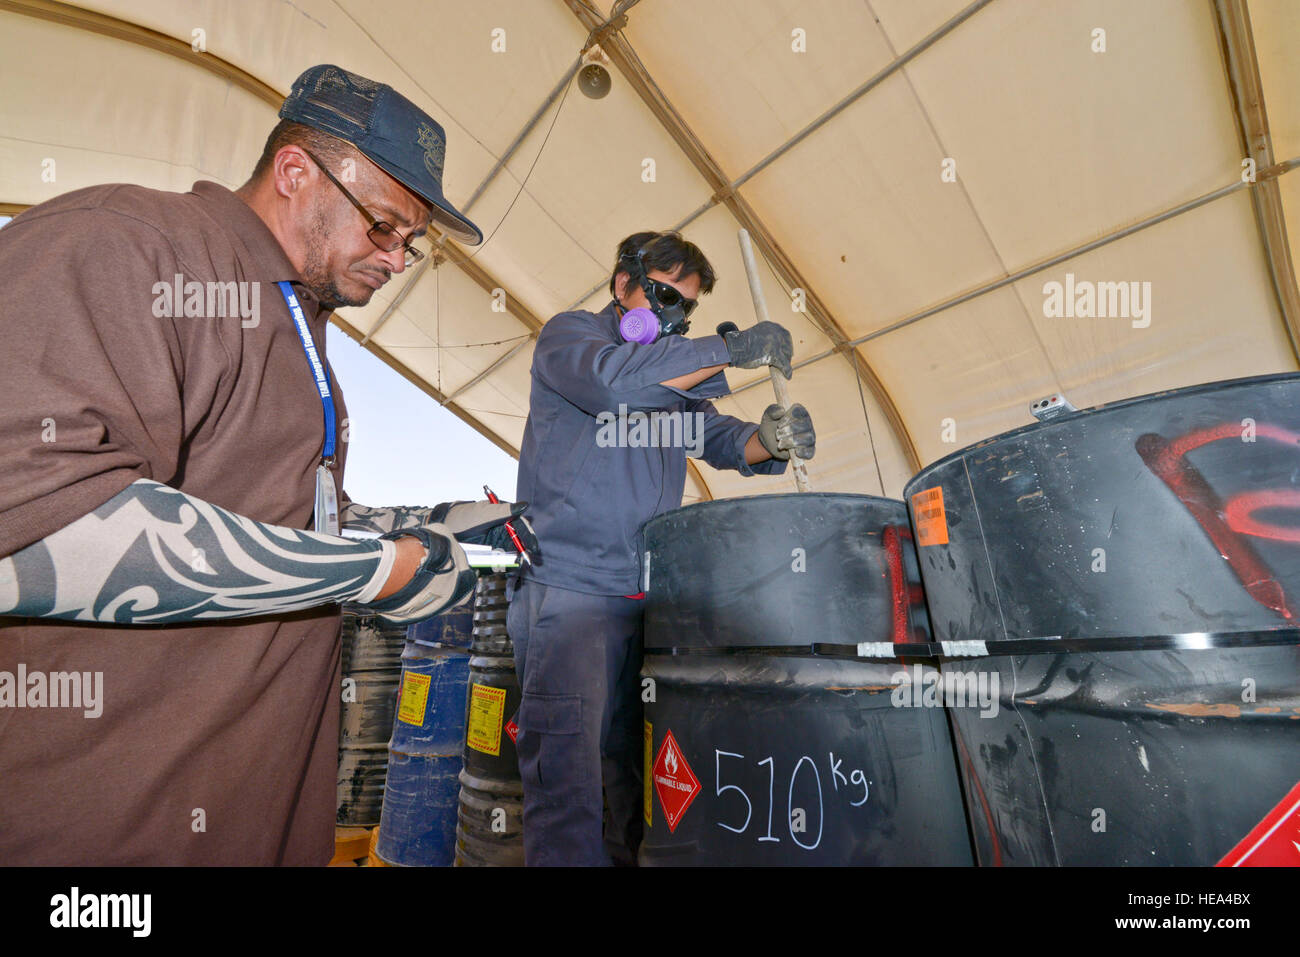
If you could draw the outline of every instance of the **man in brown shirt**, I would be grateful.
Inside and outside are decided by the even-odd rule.
[[[253,176],[237,193],[204,181],[184,195],[119,184],[80,190],[31,208],[0,231],[0,273],[7,278],[0,320],[6,344],[0,355],[0,617],[0,688],[0,864],[326,864],[332,853],[340,671],[340,601],[357,601],[399,622],[420,620],[466,598],[475,581],[457,541],[501,542],[501,524],[523,506],[462,504],[379,510],[341,499],[338,519],[330,515],[329,492],[342,485],[347,443],[331,448],[327,408],[341,424],[347,410],[325,359],[327,314],[340,305],[364,305],[378,287],[420,255],[409,244],[430,225],[472,244],[482,234],[441,195],[444,131],[391,88],[326,65],[299,77]],[[341,524],[383,533],[377,540],[355,541],[338,536]]]

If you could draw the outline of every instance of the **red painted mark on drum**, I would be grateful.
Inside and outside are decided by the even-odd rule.
[[[1136,450],[1153,473],[1164,482],[1201,526],[1253,599],[1289,620],[1295,617],[1280,582],[1241,534],[1253,534],[1225,520],[1225,507],[1202,474],[1184,458],[1187,453],[1210,443],[1230,438],[1241,439],[1242,431],[1238,423],[1226,423],[1197,431],[1170,440],[1154,433],[1145,434],[1137,440]],[[1300,434],[1265,423],[1256,427],[1256,435],[1295,447],[1300,446]],[[1252,510],[1250,496],[1264,493],[1243,493],[1232,500],[1236,503],[1245,496],[1245,503],[1234,510],[1233,514],[1248,517]]]
[[[1288,543],[1300,543],[1300,526],[1285,526],[1264,522],[1254,517],[1255,512],[1269,508],[1283,508],[1300,509],[1300,489],[1278,489],[1255,492],[1242,493],[1229,500],[1224,506],[1224,517],[1229,527],[1242,534]]]
[[[883,542],[886,552],[891,593],[892,617],[892,634],[891,641],[896,644],[905,643],[907,639],[908,591],[904,568],[900,536],[897,527],[887,525],[883,534]]]
[[[970,781],[974,784],[976,795],[983,813],[988,832],[993,857],[992,866],[1003,867],[1003,859],[998,832],[987,797],[959,728],[954,723],[952,727],[953,735],[959,749],[961,761],[965,767]],[[974,822],[972,821],[972,832],[974,829]]]

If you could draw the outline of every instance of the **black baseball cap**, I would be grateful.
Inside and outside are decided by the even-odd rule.
[[[379,83],[330,64],[313,65],[297,78],[279,113],[279,117],[349,141],[368,158],[433,207],[433,223],[453,238],[470,245],[478,245],[484,240],[480,229],[446,200],[442,188],[446,141],[444,127],[388,85]]]

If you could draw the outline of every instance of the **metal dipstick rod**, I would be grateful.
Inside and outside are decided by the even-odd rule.
[[[738,234],[741,251],[758,322],[770,321],[749,234],[743,227]],[[783,409],[788,410],[791,406],[787,377],[773,365],[768,367],[777,402]],[[792,450],[790,460],[798,492],[809,492],[810,488],[805,461],[798,458]]]

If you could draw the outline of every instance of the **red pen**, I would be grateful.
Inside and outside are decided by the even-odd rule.
[[[520,539],[510,522],[505,522],[505,528],[511,540],[524,562],[531,563],[529,556]],[[500,500],[485,484],[483,488],[488,501],[494,504],[498,504]]]

